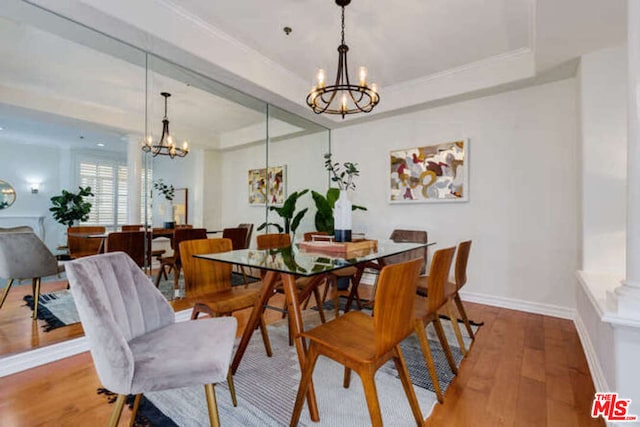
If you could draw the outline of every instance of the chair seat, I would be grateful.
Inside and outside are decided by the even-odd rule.
[[[428,285],[427,287],[428,280],[428,276],[421,276],[418,281],[417,294],[424,297],[428,296]],[[444,294],[445,298],[449,298],[457,292],[457,288],[455,283],[451,282],[447,282],[444,287]]]
[[[321,325],[307,332],[302,333],[303,336],[315,342],[332,350],[333,352],[344,355],[350,359],[362,362],[370,361],[375,359],[375,342],[374,335],[373,318],[361,312],[356,311],[354,312],[349,312],[327,323]]]
[[[201,304],[209,307],[214,313],[223,314],[247,308],[252,307],[259,295],[260,290],[255,288],[235,287],[215,292],[193,296],[187,296],[188,301],[195,305]]]
[[[197,384],[222,382],[226,379],[238,322],[233,316],[224,318],[208,319],[175,323],[131,340],[129,344],[134,359],[134,374],[130,394],[175,388]],[[217,337],[209,340],[202,338],[209,335]]]
[[[72,258],[72,259],[76,259],[89,256],[97,255],[99,253],[96,251],[77,251],[73,253]]]
[[[355,267],[346,267],[341,269],[333,271],[330,273],[337,277],[348,277],[353,276],[358,273],[356,272],[359,270]]]

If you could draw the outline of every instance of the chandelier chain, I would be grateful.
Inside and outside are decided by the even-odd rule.
[[[342,16],[341,23],[342,21],[341,28],[341,44],[344,45],[345,43],[345,6],[342,6]]]

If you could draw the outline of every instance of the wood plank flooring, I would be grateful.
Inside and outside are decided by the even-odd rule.
[[[594,389],[575,327],[571,321],[465,302],[470,319],[485,322],[462,365],[459,373],[446,392],[444,405],[438,404],[425,423],[429,426],[604,426],[602,420],[591,419],[589,415]],[[17,427],[42,425],[75,426],[88,424],[105,425],[111,412],[111,405],[106,405],[104,397],[96,394],[96,390],[100,385],[89,354],[82,354],[0,379],[0,425]],[[280,320],[280,313],[267,310],[267,322]],[[248,310],[237,314],[241,328],[248,318]],[[121,423],[128,421],[129,411],[125,410]]]

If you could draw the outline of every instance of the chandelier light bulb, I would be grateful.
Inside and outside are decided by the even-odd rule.
[[[323,69],[319,69],[317,75],[317,79],[318,83],[317,86],[318,88],[322,88],[325,86],[326,74],[325,70]]]
[[[347,94],[345,93],[343,93],[341,99],[341,107],[342,111],[347,111]]]
[[[182,147],[183,151],[188,151],[188,142],[186,141],[184,141]]]
[[[366,88],[367,67],[361,66],[358,71],[359,79],[359,85]]]

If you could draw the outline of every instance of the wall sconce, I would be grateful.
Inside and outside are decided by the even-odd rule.
[[[39,192],[39,183],[32,183],[31,186],[31,193],[34,194],[38,194]]]

